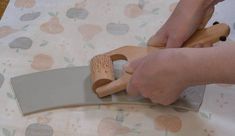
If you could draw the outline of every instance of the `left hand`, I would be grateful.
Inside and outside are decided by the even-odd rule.
[[[180,0],[177,6],[172,14],[168,19],[164,25],[149,39],[148,44],[150,46],[165,46],[168,48],[177,48],[181,47],[186,40],[198,29],[200,29],[204,28],[208,21],[211,17],[214,11],[214,6],[219,2],[224,1],[222,0]]]

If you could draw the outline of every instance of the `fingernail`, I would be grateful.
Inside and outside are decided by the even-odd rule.
[[[135,71],[134,70],[130,65],[130,63],[126,63],[128,64],[124,64],[123,67],[124,71],[127,73],[131,74]]]

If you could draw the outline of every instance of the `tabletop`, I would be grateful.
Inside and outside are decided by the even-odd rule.
[[[204,100],[199,112],[181,111],[167,107],[140,105],[105,105],[67,108],[47,111],[26,116],[22,116],[18,106],[17,101],[10,85],[10,78],[19,75],[52,69],[76,66],[88,65],[90,59],[95,55],[126,45],[130,45],[144,46],[149,37],[157,31],[170,15],[178,1],[174,0],[102,0],[103,1],[94,0],[11,0],[3,17],[0,22],[0,132],[0,136],[110,136],[207,136],[234,136],[235,130],[235,118],[234,114],[235,110],[235,86],[231,85],[221,85],[215,84],[207,86]],[[235,11],[234,7],[235,1],[231,0],[226,0],[225,2],[218,5],[214,15],[210,21],[209,26],[215,21],[223,22],[230,25],[231,29],[231,34],[227,43],[228,44],[234,45],[235,35],[235,25],[234,20],[235,16],[231,14]]]

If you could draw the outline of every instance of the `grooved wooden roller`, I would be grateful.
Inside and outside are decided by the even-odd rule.
[[[1,0],[0,3],[0,19],[1,19],[6,9],[9,2],[9,0]]]
[[[145,47],[129,46],[126,46],[119,48],[101,55],[96,56],[92,59],[90,64],[91,66],[91,73],[92,79],[93,89],[97,94],[100,97],[102,97],[125,90],[129,81],[131,77],[131,73],[124,72],[122,76],[118,79],[114,81],[114,74],[112,61],[121,60],[126,60],[129,62],[134,60],[145,56],[153,52],[154,51],[155,52],[165,47]],[[204,29],[199,30],[193,34],[191,38],[190,38],[184,43],[183,47],[194,47],[199,44],[204,44],[212,46],[212,44],[220,40],[221,39],[226,39],[226,38],[229,34],[230,30],[228,25],[224,24],[218,24],[211,27]]]
[[[112,82],[114,79],[114,77],[113,64],[111,59],[110,56],[106,55],[97,55],[99,56],[95,56],[91,61],[92,67],[91,66],[91,71],[93,74],[91,76],[92,82],[93,80],[93,84],[92,86],[93,90],[95,90],[99,87],[108,83]]]

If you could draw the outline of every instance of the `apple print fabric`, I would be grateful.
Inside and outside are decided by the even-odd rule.
[[[208,85],[206,91],[204,100],[199,113],[157,106],[131,105],[110,105],[67,108],[43,112],[26,116],[22,116],[21,112],[18,107],[16,99],[9,83],[10,78],[16,76],[29,73],[59,68],[88,65],[90,59],[95,55],[126,45],[145,46],[148,38],[158,30],[167,19],[175,8],[177,4],[178,0],[106,0],[99,1],[95,0],[11,0],[5,14],[0,22],[0,121],[0,136],[234,136],[235,132],[235,118],[234,114],[235,110],[235,86],[231,85]],[[234,15],[229,13],[234,13],[234,0],[226,0],[225,2],[217,6],[215,14],[208,25],[210,25],[215,21],[223,22],[231,25],[231,34],[226,44],[235,45],[235,34]],[[220,41],[215,46],[220,46]]]

